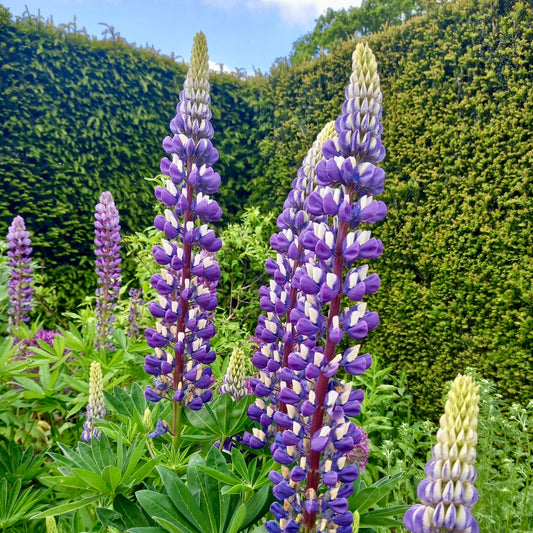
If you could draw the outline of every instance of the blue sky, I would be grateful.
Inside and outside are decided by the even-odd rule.
[[[139,46],[152,45],[165,54],[174,53],[189,62],[193,37],[197,31],[203,31],[207,37],[210,59],[215,64],[225,64],[230,70],[243,69],[250,73],[257,69],[267,73],[277,58],[288,56],[293,43],[302,35],[313,29],[315,21],[328,7],[339,9],[361,4],[359,0],[125,0],[0,0],[0,4],[8,7],[12,15],[19,16],[27,9],[33,14],[39,13],[45,18],[52,17],[55,25],[72,22],[75,16],[78,28],[85,27],[89,34],[100,38],[105,27],[98,23],[106,23],[128,41]]]

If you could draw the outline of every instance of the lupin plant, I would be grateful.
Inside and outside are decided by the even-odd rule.
[[[272,471],[270,478],[274,485],[273,493],[277,500],[270,508],[276,519],[264,524],[270,533],[352,532],[353,516],[348,509],[348,497],[353,493],[353,483],[358,475],[358,466],[348,463],[347,456],[361,439],[361,434],[349,418],[359,413],[364,394],[336,375],[339,369],[350,375],[361,375],[371,364],[371,354],[359,354],[360,344],[350,346],[342,353],[337,353],[337,346],[345,339],[360,341],[379,324],[378,313],[368,311],[362,298],[380,288],[378,274],[369,274],[367,260],[377,258],[382,252],[382,244],[364,226],[380,221],[386,214],[386,205],[372,198],[383,191],[385,173],[376,164],[384,158],[385,151],[381,141],[381,91],[375,58],[366,44],[359,44],[353,54],[352,73],[341,115],[335,122],[335,137],[323,141],[322,154],[314,169],[305,165],[314,159],[313,148],[295,181],[278,222],[281,231],[272,237],[271,245],[278,252],[276,261],[267,262],[266,269],[274,278],[270,285],[261,289],[261,307],[266,314],[260,317],[256,333],[262,343],[252,359],[260,375],[250,383],[258,399],[248,410],[250,418],[259,422],[262,428],[244,436],[244,442],[254,448],[260,448],[270,441],[273,457],[281,466],[281,473]]]
[[[146,340],[156,353],[145,358],[145,371],[154,376],[153,386],[146,387],[145,396],[149,401],[159,401],[164,398],[173,402],[172,424],[158,422],[158,435],[170,430],[178,442],[181,429],[181,412],[184,405],[196,411],[212,398],[210,387],[214,380],[210,365],[216,356],[209,343],[215,332],[211,314],[217,306],[216,287],[221,274],[215,255],[223,243],[206,224],[221,219],[221,208],[208,196],[216,193],[220,184],[220,176],[211,167],[218,159],[218,152],[212,145],[213,128],[210,122],[210,86],[208,80],[208,53],[204,33],[198,33],[194,39],[191,59],[186,79],[177,104],[177,114],[170,124],[172,135],[163,139],[163,148],[170,155],[162,159],[160,167],[163,174],[168,177],[164,187],[157,186],[155,196],[165,207],[164,215],[155,216],[154,226],[164,233],[161,244],[153,247],[153,255],[162,272],[153,276],[150,283],[158,291],[158,299],[149,303],[149,311],[156,320],[156,327],[146,329]]]
[[[470,376],[458,375],[453,382],[448,395],[444,413],[440,419],[440,427],[437,433],[437,443],[432,450],[432,458],[426,465],[425,472],[427,477],[418,484],[417,493],[420,503],[410,508],[404,516],[404,523],[407,529],[413,533],[443,533],[447,532],[478,533],[479,527],[470,510],[478,500],[478,494],[474,485],[477,475],[475,466],[477,437],[477,424],[479,409],[479,388]]]
[[[81,435],[81,439],[88,442],[95,438],[100,438],[100,432],[95,425],[95,420],[100,419],[104,419],[106,412],[105,401],[103,393],[103,380],[101,367],[99,362],[93,361],[90,367],[89,390],[89,399],[86,412],[86,419],[83,431]]]
[[[7,266],[11,267],[8,288],[9,303],[8,312],[9,316],[8,323],[9,330],[16,329],[23,323],[29,321],[29,314],[33,308],[33,269],[31,266],[31,255],[32,251],[31,244],[30,235],[26,228],[24,219],[20,216],[16,216],[9,227],[7,237],[8,250],[7,254],[9,258]]]
[[[96,292],[96,333],[93,346],[98,350],[102,348],[109,349],[115,348],[108,337],[113,333],[115,317],[114,310],[117,304],[121,282],[121,266],[120,245],[121,237],[120,233],[119,214],[112,196],[108,190],[100,195],[99,202],[95,208],[95,237],[94,241],[96,258],[95,264],[98,286]]]

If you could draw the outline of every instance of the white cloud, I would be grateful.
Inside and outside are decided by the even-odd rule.
[[[329,8],[336,10],[345,9],[351,7],[357,7],[361,4],[362,0],[202,0],[205,4],[229,10],[243,8],[252,10],[264,7],[269,7],[280,10],[280,14],[284,21],[290,24],[302,26],[309,26],[321,15]]]
[[[255,0],[256,5],[258,3],[265,5],[277,7],[281,10],[281,14],[286,21],[291,23],[308,24],[312,22],[325,12],[329,8],[336,10],[359,6],[362,0]]]
[[[232,68],[225,64],[220,63],[216,63],[212,61],[209,61],[209,70],[220,73],[221,72],[230,73],[234,70]]]

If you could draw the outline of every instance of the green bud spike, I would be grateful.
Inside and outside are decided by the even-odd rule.
[[[45,521],[46,527],[46,533],[58,533],[58,529],[54,517],[46,517]]]

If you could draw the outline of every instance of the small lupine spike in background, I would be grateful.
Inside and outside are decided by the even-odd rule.
[[[46,517],[45,521],[46,529],[46,533],[59,533],[58,530],[56,522],[54,517]]]
[[[363,298],[379,289],[380,277],[369,273],[368,260],[378,258],[384,248],[366,227],[383,219],[387,212],[385,204],[372,198],[383,191],[385,174],[376,164],[384,158],[385,150],[381,141],[381,93],[375,58],[367,44],[357,44],[353,57],[353,70],[341,115],[335,122],[335,136],[323,141],[322,157],[308,156],[316,165],[311,183],[300,176],[293,182],[293,189],[278,220],[280,231],[271,238],[271,245],[278,252],[277,261],[267,261],[266,270],[275,278],[270,286],[261,290],[261,307],[266,314],[260,317],[255,333],[262,341],[252,360],[259,371],[259,378],[251,380],[251,386],[258,399],[248,410],[249,417],[259,422],[262,428],[244,436],[242,441],[255,448],[262,447],[274,437],[270,447],[275,461],[281,464],[281,472],[273,471],[269,477],[274,485],[273,494],[278,501],[270,506],[275,518],[264,525],[270,533],[295,532],[313,533],[330,531],[352,533],[353,515],[348,508],[348,500],[359,472],[358,464],[353,464],[354,449],[362,439],[362,433],[348,418],[359,414],[364,393],[336,375],[339,368],[356,377],[365,372],[372,362],[370,354],[359,354],[360,344],[352,345],[342,353],[337,353],[337,346],[346,338],[359,342],[380,323],[377,313],[368,311]],[[350,306],[340,309],[343,302],[350,302]]]
[[[8,322],[9,331],[16,329],[23,323],[30,321],[30,313],[33,308],[33,269],[31,266],[31,255],[32,251],[31,244],[30,235],[26,228],[24,219],[20,216],[16,216],[9,227],[7,237],[8,253],[8,266],[11,267],[8,288],[9,303],[8,312],[9,317]]]
[[[417,495],[421,503],[413,506],[405,513],[404,522],[407,529],[413,533],[443,533],[447,532],[478,533],[480,528],[471,511],[472,507],[478,500],[478,493],[474,485],[477,475],[475,467],[479,405],[479,387],[470,376],[458,375],[453,382],[448,395],[444,413],[440,419],[440,427],[437,433],[437,443],[432,450],[432,458],[426,465],[425,472],[427,477],[418,484]]]
[[[248,378],[247,373],[248,357],[242,347],[235,347],[232,352],[226,372],[223,378],[223,384],[220,388],[220,394],[229,394],[234,401],[238,401],[245,397],[248,393]]]
[[[142,314],[142,309],[145,303],[142,297],[142,288],[130,288],[129,293],[130,301],[130,305],[128,319],[128,325],[127,334],[130,338],[134,337],[138,335],[140,330],[139,324],[139,320]]]
[[[82,440],[88,442],[93,438],[100,438],[100,433],[95,424],[95,420],[105,418],[106,410],[105,401],[103,391],[103,380],[101,367],[99,362],[93,361],[90,368],[89,391],[89,399],[86,414],[86,419],[81,437]]]
[[[104,348],[111,351],[114,347],[109,338],[114,330],[115,315],[114,310],[117,304],[121,283],[121,266],[120,245],[121,237],[120,232],[119,213],[115,205],[112,195],[109,191],[105,191],[101,195],[95,209],[95,237],[94,241],[95,247],[95,265],[98,286],[96,292],[96,313],[97,325],[94,345],[97,350]]]
[[[220,207],[209,195],[216,193],[220,184],[220,176],[211,167],[218,159],[218,152],[210,142],[214,132],[211,124],[207,43],[203,33],[198,33],[194,39],[191,61],[177,107],[177,114],[169,125],[174,136],[163,139],[163,148],[170,155],[161,160],[161,172],[168,177],[164,187],[158,186],[154,196],[165,205],[164,215],[155,216],[154,225],[164,234],[159,245],[153,247],[154,260],[161,266],[161,273],[153,276],[150,282],[159,294],[157,301],[149,302],[149,311],[156,320],[156,327],[147,329],[145,334],[148,343],[155,352],[145,358],[145,371],[154,376],[153,385],[146,388],[145,395],[149,401],[160,401],[163,397],[173,402],[173,418],[171,430],[179,443],[182,405],[198,410],[213,397],[210,388],[214,380],[210,365],[216,358],[209,341],[214,335],[213,312],[218,304],[216,289],[221,273],[215,255],[223,243],[207,225],[219,220],[222,215]],[[153,436],[165,433],[171,425],[159,421]]]

